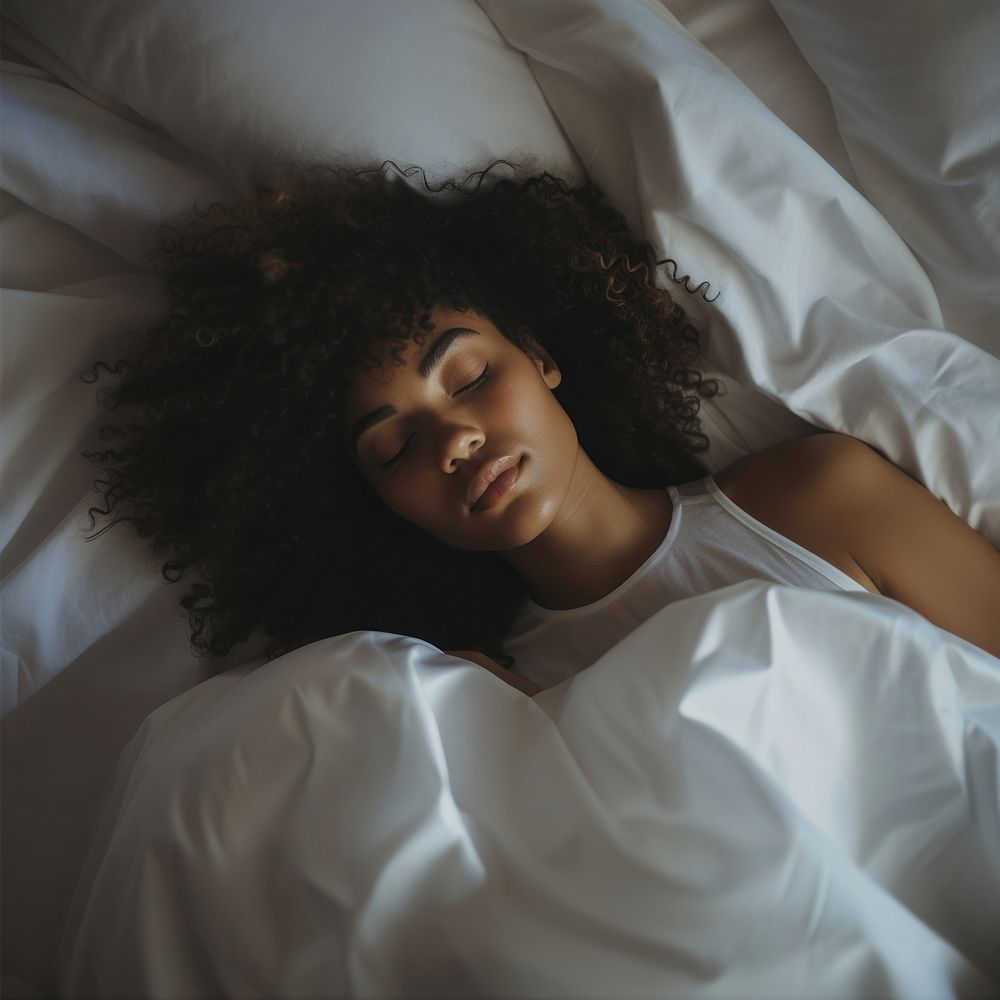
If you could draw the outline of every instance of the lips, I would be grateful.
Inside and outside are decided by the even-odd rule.
[[[518,457],[513,455],[507,455],[497,459],[485,462],[479,469],[471,481],[467,495],[467,504],[471,507],[478,501],[496,479],[509,469],[517,466],[519,461]]]

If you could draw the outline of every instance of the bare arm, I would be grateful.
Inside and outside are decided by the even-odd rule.
[[[818,514],[830,523],[848,551],[884,594],[909,606],[940,627],[1000,658],[1000,552],[924,487],[864,443],[842,435],[817,435],[812,443],[817,464],[810,489]]]

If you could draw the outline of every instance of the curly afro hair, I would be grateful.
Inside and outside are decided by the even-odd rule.
[[[653,285],[654,253],[632,235],[622,214],[591,181],[575,188],[549,171],[486,180],[498,159],[459,185],[447,180],[430,195],[373,163],[292,163],[275,184],[160,227],[158,245],[149,255],[154,273],[164,276],[167,309],[156,326],[127,332],[119,359],[110,366],[99,360],[83,381],[96,381],[102,365],[118,382],[102,388],[97,397],[116,419],[98,432],[115,446],[82,453],[105,477],[94,482],[104,507],[90,507],[90,528],[96,515],[115,518],[88,541],[119,522],[128,522],[162,559],[162,576],[176,583],[190,570],[195,579],[177,605],[189,618],[192,652],[211,663],[251,637],[264,637],[267,660],[324,637],[357,630],[377,630],[425,639],[440,648],[479,648],[509,665],[501,644],[528,587],[499,553],[451,550],[381,504],[343,448],[342,405],[348,372],[379,341],[395,356],[430,327],[429,310],[438,304],[487,316],[503,335],[523,349],[522,327],[556,359],[564,375],[555,396],[573,420],[581,447],[610,479],[639,489],[689,481],[707,473],[696,455],[709,447],[700,429],[700,400],[719,393],[719,382],[703,377],[700,335],[668,291]]]

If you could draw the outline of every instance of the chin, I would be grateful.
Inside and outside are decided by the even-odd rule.
[[[530,543],[539,537],[547,529],[553,518],[542,516],[554,506],[546,503],[540,511],[537,504],[519,503],[518,500],[526,501],[527,498],[515,498],[508,508],[500,512],[488,531],[483,531],[484,543],[480,548],[500,552],[518,548]]]

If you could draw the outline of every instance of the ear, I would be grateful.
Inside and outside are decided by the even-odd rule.
[[[555,389],[561,382],[561,371],[551,354],[537,341],[528,329],[521,327],[518,332],[527,339],[527,347],[525,352],[535,365],[549,389]]]

